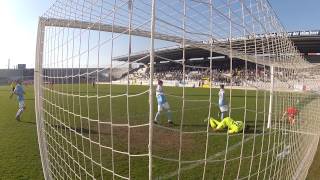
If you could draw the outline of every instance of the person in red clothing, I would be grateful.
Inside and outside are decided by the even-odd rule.
[[[295,118],[298,113],[298,110],[294,107],[288,107],[285,113],[288,117],[288,120],[291,125],[295,124]]]

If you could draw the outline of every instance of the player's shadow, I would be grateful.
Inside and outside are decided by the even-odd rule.
[[[259,134],[263,133],[263,124],[258,124],[258,122],[256,126],[255,126],[251,124],[246,126],[245,130],[245,134]],[[206,123],[204,124],[183,124],[183,128],[189,128],[187,127],[196,128],[204,128],[208,125]],[[180,124],[176,123],[173,125],[164,125],[162,126],[174,128],[180,127]],[[227,133],[224,131],[217,131],[214,133]]]
[[[99,134],[99,132],[94,130],[90,130],[86,128],[74,128],[72,127],[70,128],[79,133],[90,134],[88,133],[93,134]]]
[[[18,122],[28,124],[32,124],[36,125],[36,122],[24,121],[20,121]]]
[[[77,132],[77,133],[84,134],[99,134],[99,132],[95,130],[90,130],[86,128],[74,127],[67,127],[63,125],[56,125],[58,124],[52,126],[55,127],[55,128],[65,130],[69,130],[69,128]],[[244,131],[246,135],[247,134],[259,134],[263,133],[263,130],[260,128],[256,128],[256,130],[255,131],[255,127],[251,125],[250,125],[246,127]],[[208,125],[206,124],[184,124],[183,127],[205,127]],[[181,125],[179,124],[175,124],[172,126],[173,125],[169,126],[169,125],[165,127],[170,127],[175,128],[173,127],[178,127]],[[110,132],[100,132],[100,134],[109,135],[110,135]],[[22,122],[24,123],[37,124],[34,122]],[[217,133],[227,133],[223,131],[219,132],[214,132]],[[242,133],[242,130],[241,132],[238,133]]]
[[[63,125],[59,125],[57,124],[55,125],[51,125],[55,128],[65,130],[69,130],[69,129],[73,130],[78,133],[83,134],[98,134],[100,133],[98,131],[94,130],[90,129],[92,130],[86,129],[88,128],[72,127],[67,127]],[[102,133],[102,131],[100,134],[105,134],[107,133]]]
[[[181,126],[186,127],[206,127],[207,126],[206,122],[205,124],[184,124]],[[176,123],[176,124],[173,125],[175,126],[179,126],[180,128],[180,124]]]
[[[256,127],[249,125],[251,126],[246,126],[245,131],[244,129],[245,134],[259,134],[263,133],[263,130],[260,128],[254,128]]]

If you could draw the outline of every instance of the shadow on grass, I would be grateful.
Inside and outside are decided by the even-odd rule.
[[[244,132],[245,130],[245,134],[260,134],[264,132],[259,128],[256,128],[255,130],[254,126],[250,125],[248,126],[246,126]]]
[[[22,121],[21,120],[17,122],[28,124],[32,124],[36,125],[36,122]]]
[[[68,130],[70,129],[78,133],[83,134],[99,134],[99,132],[95,130],[91,129],[90,131],[88,128],[72,127],[68,127],[63,125],[54,125],[52,126],[58,129]],[[105,132],[101,131],[100,134],[103,135],[110,135],[110,132]]]

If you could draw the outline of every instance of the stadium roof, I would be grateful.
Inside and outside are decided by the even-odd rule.
[[[206,54],[208,58],[208,51],[217,52],[216,54],[228,56],[232,50],[232,59],[242,59],[259,64],[268,65],[272,65],[276,67],[301,68],[307,68],[313,66],[297,53],[298,52],[289,40],[287,35],[284,33],[251,34],[245,37],[233,37],[230,39],[217,39],[213,37],[207,42],[192,39],[184,38],[174,35],[170,35],[155,31],[154,36],[155,39],[173,42],[179,45],[184,43],[187,50],[192,52],[186,52],[192,57],[202,57]],[[74,28],[79,28],[90,27],[91,30],[95,30],[125,34],[130,34],[126,27],[101,23],[95,23],[83,21],[40,17],[41,26],[52,26]],[[172,61],[181,59],[182,51],[182,47],[175,47],[177,48],[161,49],[156,51],[157,61],[166,60],[172,60]],[[146,62],[148,57],[148,52],[141,52],[129,57],[131,62]],[[150,38],[151,32],[137,28],[130,31],[131,35]],[[114,58],[113,60],[123,61],[128,59],[126,56]],[[211,37],[207,34],[202,34],[206,37]]]
[[[182,54],[183,48],[181,47],[174,46],[172,47],[158,49],[154,52],[156,53],[155,62],[175,60],[181,60],[182,58],[183,52]],[[206,58],[210,57],[210,51],[209,51],[205,49],[194,47],[190,47],[190,46],[185,48],[185,53],[186,59],[201,58]],[[149,61],[149,51],[145,51],[141,52],[135,53],[130,56],[131,61],[135,61],[141,63],[147,64]],[[125,61],[129,60],[127,55],[119,57],[116,57],[112,60],[121,61]],[[212,57],[223,56],[223,54],[222,54],[214,52],[213,53]]]
[[[320,31],[299,31],[295,32],[289,32],[288,35],[289,38],[297,48],[300,51],[301,55],[305,57],[309,62],[316,63],[320,63]],[[156,57],[155,58],[155,62],[172,60],[173,61],[182,59],[182,54],[183,48],[179,46],[175,46],[171,47],[163,48],[155,50]],[[198,58],[202,58],[207,59],[210,57],[210,52],[208,48],[195,47],[191,46],[187,46],[185,50],[186,54],[186,59]],[[136,62],[145,63],[145,64],[149,62],[149,51],[142,51],[144,52],[139,52],[131,54],[130,59],[131,62]],[[237,43],[239,47],[244,46],[244,38],[237,38],[239,39],[234,39],[233,43]],[[114,60],[119,61],[128,61],[128,55],[123,55],[125,56],[115,57]],[[226,55],[225,58],[228,59],[227,53],[219,53],[213,52],[213,57],[220,57]],[[262,59],[268,59],[258,55],[258,64],[263,64]],[[247,38],[246,43],[247,45],[255,41],[251,38]],[[256,42],[263,41],[263,38],[258,36],[260,38],[255,40]],[[254,52],[246,52],[250,54],[254,57]],[[233,59],[241,59],[241,56],[237,56]],[[228,46],[229,41],[226,41],[225,46]],[[266,54],[269,57],[276,56],[274,55]],[[269,62],[264,61],[266,65]],[[259,48],[257,51],[259,52]]]
[[[300,31],[296,32],[291,32],[289,35],[290,38],[294,43],[297,48],[308,61],[312,63],[320,63],[320,31]]]

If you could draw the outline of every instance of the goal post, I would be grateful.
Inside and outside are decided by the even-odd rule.
[[[272,107],[273,101],[273,96],[274,80],[274,69],[272,65],[270,68],[270,74],[271,78],[270,76],[271,81],[270,84],[271,82],[270,88],[269,107],[268,117],[268,121],[267,128],[271,128],[272,114],[272,109],[273,105]]]
[[[49,168],[47,151],[46,144],[47,139],[45,137],[45,132],[44,134],[45,129],[43,120],[44,118],[42,111],[43,105],[41,97],[43,97],[43,91],[41,87],[42,87],[43,83],[42,71],[43,71],[42,67],[43,57],[43,45],[44,39],[45,27],[43,23],[40,18],[38,25],[37,41],[36,50],[36,62],[34,71],[34,75],[35,105],[35,111],[37,123],[37,128],[38,140],[40,156],[42,164],[44,178],[46,179],[50,179],[49,173]]]

